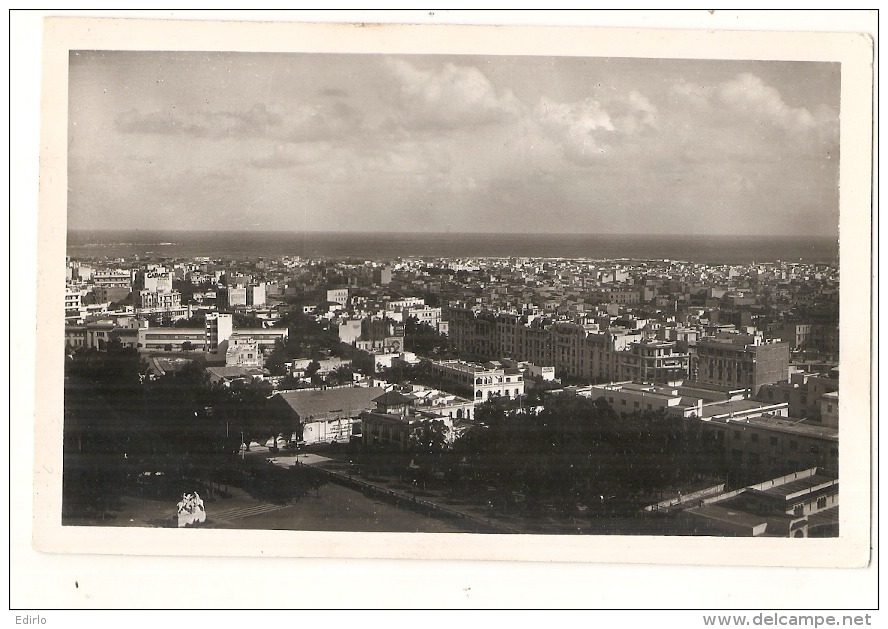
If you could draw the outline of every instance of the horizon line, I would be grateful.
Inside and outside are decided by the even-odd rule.
[[[359,234],[376,235],[392,235],[390,234],[440,236],[444,235],[475,236],[570,236],[574,237],[591,236],[638,237],[707,237],[730,238],[818,238],[839,240],[839,234],[772,234],[750,233],[684,233],[680,232],[658,233],[606,232],[539,232],[470,231],[407,231],[361,230],[352,231],[340,230],[291,230],[269,229],[173,229],[149,228],[68,228],[65,233],[80,232],[107,233],[132,232],[173,233],[185,234],[198,233],[272,233],[292,235],[304,234],[309,235],[330,234],[353,235]]]

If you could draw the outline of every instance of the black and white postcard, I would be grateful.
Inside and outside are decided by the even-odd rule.
[[[855,34],[502,26],[313,24],[50,18],[45,21],[38,259],[37,383],[34,470],[34,546],[53,553],[481,560],[858,568],[869,562],[872,515],[871,362],[872,42]]]

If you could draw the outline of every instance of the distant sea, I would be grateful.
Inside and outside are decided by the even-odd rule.
[[[390,259],[405,257],[443,258],[500,257],[618,259],[665,259],[718,264],[744,264],[753,262],[794,261],[836,263],[838,258],[838,239],[825,237],[749,236],[718,235],[714,236],[574,234],[348,233],[294,232],[118,231],[96,231],[74,230],[68,232],[67,253],[74,258],[180,258],[209,257],[215,259],[244,259],[292,257],[315,258]]]

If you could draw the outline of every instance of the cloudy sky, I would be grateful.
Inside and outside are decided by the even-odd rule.
[[[837,235],[839,64],[584,58],[112,52],[71,52],[69,92],[69,228],[351,231],[763,234]]]

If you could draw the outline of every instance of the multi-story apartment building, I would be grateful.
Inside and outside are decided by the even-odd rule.
[[[80,321],[82,318],[81,310],[82,304],[83,291],[69,288],[65,290],[64,304],[66,321],[73,322]]]
[[[734,335],[728,338],[705,338],[696,344],[697,362],[696,379],[702,383],[730,386],[743,386],[749,390],[751,395],[756,395],[763,385],[787,380],[789,373],[789,345],[785,343],[765,343],[760,338],[749,335]]]
[[[589,370],[585,377],[595,380],[608,381],[619,379],[619,358],[622,352],[627,351],[632,344],[640,342],[643,338],[642,332],[635,330],[630,330],[622,328],[611,328],[604,332],[596,334],[589,334],[586,338],[586,343],[589,349]]]
[[[228,310],[234,309],[255,308],[261,308],[266,305],[267,297],[267,284],[263,282],[256,283],[231,283],[227,286],[218,288],[216,292],[217,298],[217,303],[220,308]]]
[[[64,306],[65,310],[79,310],[81,305],[82,291],[78,290],[66,290],[64,298]]]
[[[813,336],[815,326],[810,323],[787,323],[782,326],[781,339],[789,344],[792,350],[807,349]]]
[[[252,284],[247,286],[247,305],[257,308],[265,306],[267,297],[267,285],[261,282],[260,283]]]
[[[214,351],[218,348],[220,344],[228,340],[233,332],[233,319],[231,314],[219,313],[208,313],[205,317],[204,343],[206,351]]]
[[[404,324],[383,318],[374,318],[366,317],[361,322],[361,333],[359,338],[354,341],[354,345],[359,349],[367,351],[383,351],[396,354],[404,350],[404,343],[405,329]]]
[[[821,401],[824,395],[838,391],[839,385],[838,379],[825,376],[798,372],[790,375],[789,381],[763,385],[759,390],[757,398],[764,401],[779,401],[786,402],[789,406],[790,415],[794,417],[807,418],[815,421],[821,418]]]
[[[344,306],[348,303],[349,295],[349,288],[337,288],[327,290],[326,294],[328,302],[333,302]]]
[[[778,332],[781,339],[789,344],[792,350],[807,351],[812,351],[838,359],[839,343],[838,324],[834,321],[830,322],[803,323],[795,322],[785,323]]]
[[[447,313],[450,323],[450,337],[457,352],[473,358],[490,359],[501,356],[542,365],[555,365],[556,376],[604,380],[616,378],[618,373],[617,355],[632,343],[643,340],[643,331],[613,328],[601,333],[599,324],[564,321],[554,322],[548,318],[535,315],[519,315],[512,313],[475,312],[466,308],[452,308]]]
[[[137,272],[133,281],[133,288],[135,289],[153,292],[169,292],[173,290],[173,273],[163,270],[147,270]]]
[[[602,287],[589,292],[588,297],[591,303],[614,303],[624,305],[641,303],[644,293],[644,289],[640,288],[608,287]]]
[[[588,360],[585,343],[586,334],[591,330],[582,325],[565,322],[558,322],[551,325],[549,330],[552,337],[553,355],[553,362],[559,377],[580,377]]]
[[[94,298],[97,303],[116,302],[123,301],[129,294],[131,290],[127,287],[93,287],[91,292]]]
[[[243,307],[247,306],[248,298],[248,286],[229,286],[217,289],[217,299],[218,307],[224,309],[230,309],[238,307]]]
[[[395,300],[386,300],[385,307],[390,310],[400,310],[412,308],[421,308],[425,307],[425,299],[418,297],[409,297]]]
[[[501,313],[496,320],[496,329],[498,338],[496,355],[513,357],[518,360],[530,362],[539,365],[553,365],[553,349],[552,340],[547,325],[547,320],[540,317],[529,317],[506,313]]]
[[[655,383],[675,383],[688,379],[689,354],[676,351],[676,342],[652,341],[640,341],[629,345],[626,349],[617,353],[617,369],[619,379]]]
[[[439,331],[439,326],[442,316],[442,309],[439,307],[421,306],[403,307],[400,312],[405,320],[411,316],[421,323],[428,325],[434,329]]]
[[[139,307],[145,309],[174,310],[181,308],[181,293],[178,291],[156,291],[147,289],[139,291]]]
[[[92,281],[93,285],[103,287],[120,287],[130,288],[132,285],[132,275],[130,271],[120,270],[104,270],[95,272],[92,277]]]
[[[451,308],[448,312],[447,318],[450,323],[450,335],[457,352],[467,357],[488,359],[499,355],[496,339],[496,318],[494,314],[489,312],[480,312],[476,314],[473,310],[465,308]]]

